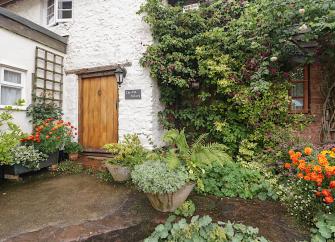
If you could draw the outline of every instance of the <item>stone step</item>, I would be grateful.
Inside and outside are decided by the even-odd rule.
[[[104,161],[108,159],[108,157],[98,156],[94,156],[80,155],[80,156],[77,162],[81,163],[85,168],[87,168],[99,171],[105,171],[106,169],[105,164],[104,166]]]

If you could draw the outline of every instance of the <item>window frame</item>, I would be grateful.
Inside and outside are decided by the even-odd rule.
[[[289,107],[289,113],[297,114],[298,113],[308,114],[310,110],[309,109],[309,86],[310,80],[309,69],[309,65],[304,65],[304,80],[290,80],[291,85],[292,84],[297,83],[303,83],[304,85],[303,96],[292,96],[291,89],[289,91],[289,95],[291,99],[291,101]],[[303,99],[303,109],[299,110],[293,110],[292,107],[292,100],[296,98],[297,99],[298,98]]]
[[[53,26],[59,23],[61,23],[72,22],[73,18],[73,0],[64,0],[67,1],[72,2],[72,8],[66,11],[71,11],[71,18],[59,18],[59,2],[62,0],[52,0],[53,2],[54,9],[53,16],[53,21],[48,22],[48,8],[49,10],[48,0],[46,0],[46,25],[50,27],[51,26]],[[64,10],[63,8],[62,10]]]
[[[9,87],[19,89],[21,90],[21,94],[20,99],[22,99],[26,100],[26,94],[25,96],[26,86],[26,72],[18,68],[6,66],[0,64],[0,109],[3,109],[8,106],[11,106],[16,109],[20,109],[25,110],[26,108],[26,106],[11,105],[2,104],[1,101],[1,90],[3,86],[5,87]],[[5,70],[12,72],[19,73],[21,76],[21,84],[14,83],[10,82],[6,82],[4,79],[4,76]]]

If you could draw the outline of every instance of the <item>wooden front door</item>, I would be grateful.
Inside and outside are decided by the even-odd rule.
[[[85,151],[101,151],[102,146],[109,143],[118,143],[118,112],[117,108],[118,102],[118,88],[115,76],[104,76],[102,77],[81,78],[80,113],[80,141],[83,146]]]

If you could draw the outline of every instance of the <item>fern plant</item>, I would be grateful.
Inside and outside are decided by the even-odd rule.
[[[203,134],[198,137],[193,144],[189,145],[186,139],[185,135],[184,130],[179,131],[174,129],[166,132],[163,139],[170,147],[168,151],[166,156],[166,160],[170,169],[176,169],[178,166],[183,165],[188,169],[190,180],[196,180],[199,188],[202,189],[203,185],[199,178],[205,173],[205,168],[209,166],[215,162],[224,163],[228,161],[232,161],[232,159],[228,152],[228,148],[224,144],[212,143],[206,144],[205,141],[207,137],[207,134]]]

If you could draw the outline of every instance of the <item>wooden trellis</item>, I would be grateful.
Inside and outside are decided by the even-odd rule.
[[[33,103],[39,102],[46,103],[53,103],[59,107],[62,107],[63,93],[63,64],[64,60],[62,56],[56,54],[41,48],[37,46],[36,50],[35,67],[35,77],[33,83]]]

